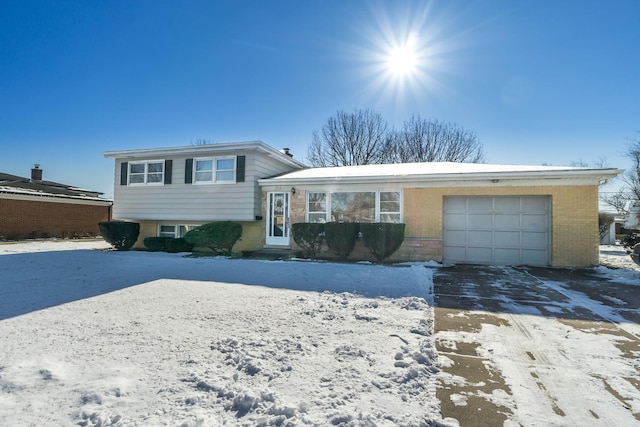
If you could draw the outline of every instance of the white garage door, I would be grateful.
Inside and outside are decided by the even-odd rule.
[[[549,265],[550,229],[550,201],[548,196],[453,196],[444,198],[443,251],[443,263],[468,263],[510,265],[533,265],[544,266]]]

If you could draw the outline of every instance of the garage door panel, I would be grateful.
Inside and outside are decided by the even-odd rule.
[[[502,210],[509,211],[516,211],[520,210],[520,202],[519,198],[509,197],[495,197],[495,210],[498,211]]]
[[[467,257],[466,251],[466,247],[449,246],[445,248],[444,247],[444,251],[443,256],[447,259],[452,261],[450,262],[464,262]]]
[[[521,264],[536,265],[548,265],[550,249],[550,200],[548,196],[457,196],[444,198],[443,241],[443,261],[452,263],[456,262],[517,265]]]
[[[489,214],[469,214],[467,224],[469,228],[476,228],[493,229],[493,215]]]
[[[495,238],[494,245],[497,247],[518,247],[522,245],[521,236],[521,232],[517,231],[494,231],[493,233]]]
[[[451,245],[465,245],[467,240],[467,230],[446,230],[444,233],[444,239]]]
[[[447,208],[451,211],[459,210],[460,211],[466,211],[467,209],[467,198],[465,197],[448,197],[447,200]]]
[[[523,258],[528,260],[528,263],[532,265],[548,265],[548,254],[547,250],[540,249],[540,250],[529,249],[525,249],[521,252],[523,253]]]
[[[548,201],[548,197],[532,196],[522,196],[521,199],[522,206],[522,210],[527,211],[527,210],[542,211],[547,211]]]
[[[523,246],[528,247],[535,248],[539,248],[543,249],[548,247],[548,243],[547,234],[542,232],[523,232],[522,235]]]
[[[532,230],[545,231],[548,229],[547,222],[547,216],[542,214],[522,214],[522,229],[527,230]]]
[[[493,202],[490,198],[480,197],[472,197],[468,199],[467,205],[469,210],[474,211],[482,210],[487,211],[493,211]]]
[[[474,260],[471,262],[484,263],[488,263],[492,261],[493,255],[493,249],[488,247],[467,247],[467,255],[468,259]]]
[[[465,229],[467,226],[467,217],[466,213],[460,214],[456,213],[452,213],[445,216],[444,221],[443,221],[445,229],[454,228],[460,228]]]
[[[469,230],[467,234],[467,243],[470,245],[480,245],[491,246],[492,244],[493,235],[492,231],[487,231]]]
[[[495,224],[500,224],[502,229],[503,228],[520,229],[521,225],[521,214],[495,214]]]
[[[503,264],[519,264],[521,257],[521,250],[519,249],[499,248],[494,251],[495,262]]]

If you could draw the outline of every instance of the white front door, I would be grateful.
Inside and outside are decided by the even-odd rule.
[[[289,209],[290,193],[286,192],[268,192],[267,197],[266,235],[266,244],[270,245],[289,246],[290,242],[289,237],[290,233],[289,218]]]

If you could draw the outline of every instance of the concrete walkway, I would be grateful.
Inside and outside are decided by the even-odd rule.
[[[596,425],[611,426],[640,425],[640,309],[640,287],[610,281],[598,276],[594,270],[569,270],[467,266],[438,268],[434,273],[435,311],[435,339],[442,370],[437,391],[444,420],[463,427],[517,425]]]

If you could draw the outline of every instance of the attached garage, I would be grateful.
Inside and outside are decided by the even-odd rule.
[[[546,196],[450,196],[444,198],[443,227],[443,262],[451,264],[456,263],[466,263],[512,265],[529,265],[546,266],[550,264],[550,198]]]
[[[333,193],[353,194],[352,200],[367,198],[371,203],[354,206],[353,210],[379,221],[398,220],[406,225],[403,243],[389,261],[434,261],[452,264],[526,265],[560,267],[587,267],[599,264],[598,205],[598,188],[603,182],[616,176],[623,171],[617,169],[552,166],[484,164],[433,162],[378,165],[367,165],[305,169],[258,181],[265,195],[271,192],[291,191],[290,223],[340,220],[333,214]],[[366,256],[366,248],[359,239],[351,258]],[[357,253],[359,243],[362,251]]]

